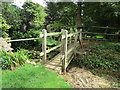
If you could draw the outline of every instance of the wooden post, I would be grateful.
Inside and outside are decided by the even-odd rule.
[[[46,52],[46,48],[47,36],[47,32],[44,28],[42,32],[43,32],[42,47],[42,49],[43,55],[44,53],[42,60],[43,58],[43,64],[45,64],[46,60],[47,53]]]
[[[74,42],[74,55],[76,58],[76,50],[77,46],[76,48],[78,36],[77,30],[76,29],[76,34]]]
[[[82,29],[80,29],[80,41],[82,41]]]
[[[66,66],[67,56],[67,46],[68,40],[67,42],[68,38],[67,35],[68,31],[66,30],[62,30],[62,70],[65,74],[66,70]]]
[[[70,37],[70,39],[69,43],[71,44],[72,43],[71,39],[72,41],[72,37]],[[70,35],[72,31],[72,27],[70,30]]]

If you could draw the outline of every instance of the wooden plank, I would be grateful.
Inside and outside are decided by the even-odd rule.
[[[8,42],[12,42],[23,41],[34,40],[38,40],[42,38],[40,37],[38,38],[33,38],[21,39],[9,40],[8,41]]]
[[[120,29],[120,28],[108,27],[107,25],[107,27],[95,26],[90,26],[94,28],[98,28],[109,29]]]
[[[62,33],[60,32],[55,32],[53,33],[47,33],[47,37],[48,36],[60,35]]]
[[[68,39],[67,35],[68,31],[66,30],[62,30],[62,58],[63,56],[62,60],[63,58],[62,63],[62,71],[65,72],[66,72],[66,67],[67,55],[67,39]],[[63,36],[65,36],[65,39],[63,39]]]
[[[46,51],[46,53],[48,53],[56,49],[62,45],[60,44]]]
[[[93,40],[107,40],[109,39],[105,39],[95,38],[82,38],[85,40],[90,40],[88,39]]]
[[[77,33],[70,33],[72,34],[68,34],[67,37],[71,37]]]
[[[47,36],[47,32],[44,28],[43,31],[43,35],[42,46],[43,58],[43,64],[45,64],[46,60],[47,53],[46,52],[46,48]]]
[[[78,32],[77,34],[78,31],[76,29],[76,35],[74,39],[74,56],[76,56],[76,48],[78,36]]]
[[[68,50],[67,54],[69,55],[69,53],[71,53],[75,48],[76,47],[72,47]]]
[[[101,33],[89,32],[83,32],[81,33],[87,34],[91,34],[102,35],[113,35],[114,36],[115,35],[116,36],[120,34],[111,34]]]
[[[73,58],[74,58],[74,57],[73,53],[72,55],[68,57],[66,64],[66,66],[68,66]]]

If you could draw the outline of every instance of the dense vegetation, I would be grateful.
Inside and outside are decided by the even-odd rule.
[[[4,50],[3,49],[0,53],[0,63],[2,64],[0,64],[3,70],[4,69],[11,69],[15,67],[17,67],[21,65],[26,64],[24,63],[28,60],[30,60],[30,55],[28,55],[28,51],[26,50],[21,50],[23,49],[19,50],[18,51],[13,53],[14,52],[8,52]]]
[[[119,64],[120,60],[120,54],[119,56],[120,52],[120,43],[104,42],[98,42],[98,44],[93,46],[91,46],[86,50],[86,54],[80,57],[82,58],[78,59],[78,62],[80,66],[84,66],[83,65],[87,67],[87,68],[94,69],[104,70],[113,71],[119,71],[120,69],[120,62]]]
[[[58,76],[57,75],[57,74],[45,69],[46,68],[40,65],[32,66],[34,65],[26,64],[28,65],[23,65],[23,66],[16,70],[11,72],[12,71],[4,71],[3,74],[2,81],[3,79],[2,83],[2,87],[5,88],[71,88],[71,86],[63,79]]]

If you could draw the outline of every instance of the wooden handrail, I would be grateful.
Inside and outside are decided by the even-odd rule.
[[[62,45],[63,44],[60,44],[52,48],[47,50],[46,53],[48,53],[56,49]]]
[[[60,44],[50,49],[46,50],[46,53],[49,53],[54,50],[61,46],[63,44]],[[42,52],[41,51],[40,56],[43,56],[45,54]]]
[[[60,35],[62,33],[60,32],[55,32],[53,33],[47,33],[47,37],[48,36]]]
[[[12,42],[23,41],[35,40],[42,39],[40,38],[30,38],[26,39],[18,39],[12,40],[8,40],[8,42]]]
[[[120,28],[108,27],[96,26],[90,26],[94,28],[98,28],[109,29],[120,29]]]
[[[88,32],[81,32],[84,34],[94,34],[105,35],[115,35],[116,36],[120,34],[112,34],[100,33]]]

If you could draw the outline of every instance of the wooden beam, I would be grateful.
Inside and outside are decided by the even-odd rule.
[[[43,58],[43,64],[45,64],[46,60],[47,52],[46,54],[46,49],[47,37],[47,32],[44,28],[43,31],[43,35],[42,46]]]
[[[74,35],[76,35],[74,39],[74,56],[76,56],[76,48],[78,36],[78,32],[77,34],[78,31],[76,29],[76,34]]]
[[[48,53],[56,49],[62,45],[60,44],[46,51],[46,53]]]
[[[87,34],[91,34],[102,35],[115,35],[116,36],[120,34],[111,34],[101,33],[89,32],[83,32],[81,33]]]
[[[42,38],[40,37],[38,38],[33,38],[21,39],[9,40],[7,41],[10,42],[14,42],[23,41],[34,40],[38,40]]]
[[[71,53],[75,48],[76,47],[72,47],[68,50],[67,54],[69,55],[69,53]]]
[[[104,39],[98,38],[82,38],[85,40],[89,40],[87,39],[94,40],[109,40],[107,39],[106,39],[102,38]]]
[[[60,32],[55,32],[53,33],[47,33],[47,36],[51,36],[60,35],[62,33]]]
[[[66,67],[67,55],[67,43],[68,43],[67,39],[68,39],[67,35],[68,31],[66,30],[62,30],[62,58],[63,56],[62,60],[63,58],[62,63],[62,71],[65,72],[66,72]],[[64,37],[65,35],[65,39]]]

